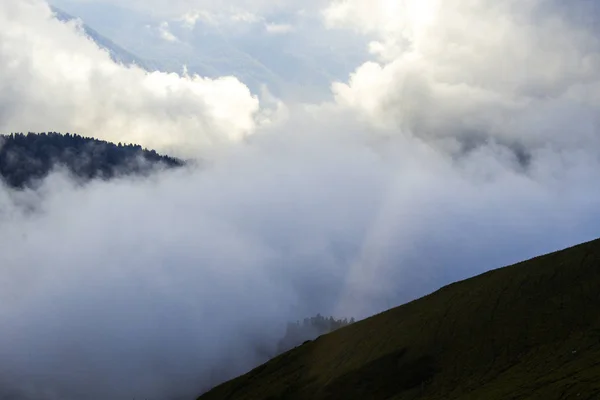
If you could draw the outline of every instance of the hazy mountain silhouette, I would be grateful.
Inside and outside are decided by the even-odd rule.
[[[160,69],[157,64],[141,58],[120,46],[98,32],[89,26],[82,22],[81,27],[86,35],[96,43],[101,48],[107,51],[115,62],[125,65],[136,65],[148,71],[152,71]],[[63,22],[67,22],[77,20],[77,18],[52,5],[52,10],[56,16],[57,19]]]

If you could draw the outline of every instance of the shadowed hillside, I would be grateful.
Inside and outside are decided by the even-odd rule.
[[[508,267],[492,271],[471,279],[450,285],[428,296],[343,328],[294,349],[240,377],[224,384],[201,396],[199,400],[354,399],[432,399],[477,399],[496,400],[519,399],[600,399],[600,239]]]
[[[147,174],[157,166],[168,167],[178,167],[184,164],[181,160],[157,154],[154,150],[147,150],[138,145],[129,145],[115,144],[91,138],[68,134],[64,135],[58,133],[20,134],[0,135],[0,176],[7,185],[16,188],[23,188],[45,177],[56,167],[64,167],[76,178],[82,181],[97,178],[108,179],[118,175],[139,174]]]

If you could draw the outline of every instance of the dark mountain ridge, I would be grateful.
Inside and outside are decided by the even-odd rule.
[[[183,166],[184,162],[176,158],[162,155],[153,150],[147,150],[138,145],[114,143],[69,133],[65,134],[52,132],[39,134],[31,133],[26,134],[16,133],[5,135],[0,135],[0,176],[3,182],[10,187],[20,189],[30,186],[43,179],[55,168],[63,167],[77,180],[84,182],[94,179],[108,179],[121,175],[145,175],[159,168],[174,168]]]

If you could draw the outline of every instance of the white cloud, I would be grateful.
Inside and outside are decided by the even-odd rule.
[[[197,155],[213,146],[243,138],[256,130],[255,118],[259,110],[259,102],[240,81],[232,77],[214,79],[157,72],[149,73],[135,67],[126,67],[116,64],[72,24],[63,24],[52,18],[49,8],[37,0],[1,2],[0,7],[0,18],[3,28],[0,32],[1,85],[6,89],[0,97],[0,131],[39,131],[54,130],[76,132],[113,141],[134,142],[164,151],[168,150],[187,156]]]
[[[389,59],[393,54],[397,55],[404,50],[411,42],[419,40],[423,33],[433,26],[437,18],[441,18],[442,14],[440,0],[377,0],[373,2],[361,0],[350,0],[346,1],[335,1],[323,10],[323,14],[326,25],[332,28],[339,27],[347,27],[368,34],[374,34],[380,36],[383,42],[373,42],[372,47],[375,52],[395,50],[385,58]],[[469,11],[473,10],[472,3],[465,6]],[[450,12],[455,9],[454,4],[449,7]],[[452,12],[446,17],[452,17]]]
[[[198,22],[199,21],[206,25],[228,29],[234,27],[238,27],[246,25],[252,25],[262,21],[263,17],[243,9],[231,8],[226,10],[211,10],[207,9],[191,11],[188,11],[182,15],[175,19],[175,21],[181,22],[183,27],[189,30],[193,30]]]
[[[187,29],[193,29],[198,21],[201,21],[210,25],[217,25],[216,16],[212,13],[208,11],[204,10],[198,11],[191,11],[187,12],[178,19],[183,22],[183,26]]]
[[[253,24],[260,22],[263,18],[250,12],[238,9],[230,9],[226,11],[219,10],[217,11],[203,10],[189,11],[175,20],[182,22],[183,27],[187,29],[194,29],[198,21],[211,26],[215,26],[219,27],[224,26]]]
[[[169,23],[165,21],[164,21],[159,24],[158,31],[161,38],[169,42],[176,42],[180,40],[171,32],[169,27]]]
[[[543,1],[517,2],[480,0],[466,3],[461,1],[406,0],[402,2],[353,0],[335,3],[324,12],[329,25],[361,30],[377,38],[370,48],[378,55],[378,63],[370,62],[358,68],[348,82],[334,83],[333,90],[338,102],[357,111],[378,126],[393,127],[425,139],[466,142],[493,140],[526,147],[552,145],[556,146],[594,144],[598,142],[598,133],[593,128],[596,110],[600,107],[597,95],[600,84],[600,42],[596,33],[575,24],[556,8]]]
[[[250,23],[255,23],[261,20],[261,17],[260,17],[254,13],[246,11],[237,10],[233,12],[232,12],[230,16],[230,19],[235,22]]]
[[[294,27],[290,24],[271,23],[267,23],[266,25],[265,23],[265,29],[267,33],[274,34],[285,34],[293,31]]]

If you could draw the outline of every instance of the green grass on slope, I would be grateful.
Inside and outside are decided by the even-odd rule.
[[[600,240],[598,240],[508,267],[492,271],[471,279],[450,285],[428,296],[359,322],[296,348],[240,377],[226,383],[201,396],[199,400],[215,400],[338,399],[342,400],[383,399],[476,399],[495,400],[524,399],[600,399]]]

